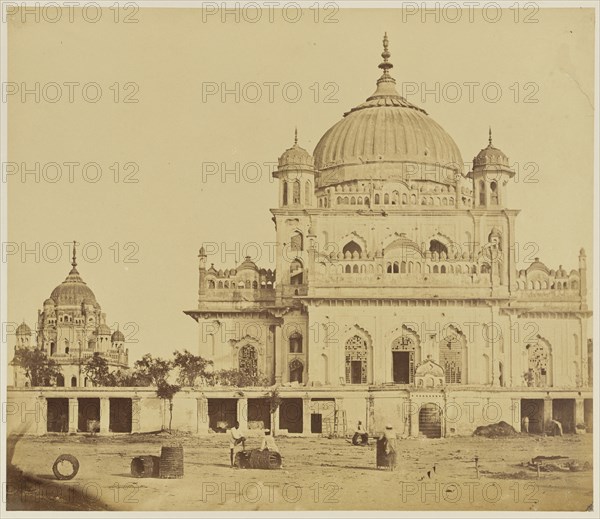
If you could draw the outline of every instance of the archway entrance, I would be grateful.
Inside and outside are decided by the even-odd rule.
[[[441,438],[441,410],[439,406],[433,403],[429,403],[422,406],[419,412],[419,431],[428,438]]]

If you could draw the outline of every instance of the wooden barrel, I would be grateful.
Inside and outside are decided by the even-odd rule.
[[[183,447],[180,445],[176,446],[162,446],[159,467],[159,478],[182,478],[184,473],[184,464]]]
[[[271,470],[280,468],[282,463],[281,457],[278,452],[266,450],[263,451],[256,449],[249,452],[248,462],[249,468],[260,469],[267,469]]]
[[[131,472],[132,476],[141,478],[152,477],[157,477],[159,473],[159,465],[160,459],[158,456],[148,455],[133,458],[131,464]]]

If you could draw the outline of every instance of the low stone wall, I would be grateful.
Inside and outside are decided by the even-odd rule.
[[[336,388],[279,388],[279,395],[288,402],[271,416],[267,415],[262,422],[275,418],[270,427],[278,434],[289,434],[287,429],[281,430],[279,424],[285,424],[298,435],[333,434],[334,417],[337,412],[339,435],[346,429],[346,434],[352,434],[359,419],[370,434],[380,433],[390,423],[399,435],[414,436],[425,433],[432,436],[470,435],[478,426],[505,421],[520,432],[522,423],[522,401],[526,399],[540,406],[539,417],[545,423],[552,418],[552,399],[572,399],[574,422],[584,422],[584,399],[592,399],[592,391],[529,389],[520,391],[483,388],[440,389],[418,390],[414,389],[347,387]],[[3,408],[9,434],[32,434],[89,432],[84,428],[88,420],[99,422],[99,434],[110,434],[115,429],[133,433],[153,432],[169,427],[169,403],[157,398],[154,388],[8,388],[8,401]],[[172,428],[198,435],[215,433],[210,429],[209,401],[213,414],[221,402],[227,401],[228,416],[225,422],[229,427],[237,420],[249,435],[261,435],[263,430],[255,428],[256,420],[248,423],[248,401],[267,399],[270,393],[268,388],[212,388],[181,390],[173,399]],[[63,416],[54,416],[58,407]],[[278,416],[282,408],[287,416]],[[49,413],[48,399],[52,399]]]

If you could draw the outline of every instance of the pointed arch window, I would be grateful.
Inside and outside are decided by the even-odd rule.
[[[440,364],[443,368],[445,373],[445,380],[446,384],[460,384],[464,383],[465,357],[465,350],[462,338],[455,335],[447,336],[441,341],[439,353]]]
[[[551,373],[551,354],[548,346],[544,341],[539,341],[536,343],[526,345],[528,360],[528,373],[527,380],[529,386],[538,387],[552,386]]]
[[[345,350],[345,371],[347,384],[366,384],[368,379],[368,350],[366,340],[357,335],[355,335],[346,341]]]
[[[293,359],[289,365],[289,378],[290,382],[294,382],[303,383],[303,375],[304,367],[302,362],[298,359]]]
[[[291,250],[296,252],[304,250],[303,249],[303,235],[299,231],[295,231],[292,235],[290,241],[290,246]]]
[[[239,370],[249,377],[256,377],[258,373],[258,357],[257,352],[255,347],[249,344],[247,344],[240,349],[238,360],[238,364]]]
[[[300,333],[297,332],[292,334],[289,338],[289,353],[302,353],[303,349],[303,339]]]
[[[417,349],[415,342],[409,335],[402,335],[394,340],[391,346],[392,354],[393,376],[393,382],[400,384],[414,384],[415,363],[420,359],[416,359]]]
[[[349,242],[344,246],[342,251],[344,255],[344,257],[348,251],[352,256],[356,251],[359,255],[362,254],[362,249],[359,244],[353,240]]]

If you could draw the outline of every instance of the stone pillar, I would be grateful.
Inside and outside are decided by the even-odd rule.
[[[512,422],[511,424],[517,431],[522,432],[521,414],[520,405],[520,398],[511,398],[511,418]]]
[[[133,397],[132,400],[132,428],[131,433],[138,433],[142,431],[141,424],[141,397]]]
[[[47,415],[48,411],[47,406],[47,399],[44,397],[38,396],[36,402],[36,435],[42,435],[46,434],[47,430]]]
[[[371,436],[374,432],[375,418],[375,412],[374,397],[371,393],[366,399],[366,408],[367,408],[365,429]]]
[[[248,430],[248,399],[244,397],[237,399],[237,420],[240,424],[240,428],[243,432]]]
[[[545,432],[549,424],[551,419],[553,418],[552,405],[552,398],[547,396],[544,400],[543,427],[543,432]]]
[[[577,398],[575,401],[575,411],[574,415],[575,419],[575,428],[578,424],[582,423],[581,424],[585,423],[584,403],[584,399],[582,398]]]
[[[100,410],[99,408],[100,415],[99,419],[100,423],[100,434],[105,434],[109,432],[110,405],[110,401],[108,397],[101,397],[100,400]]]
[[[279,431],[279,407],[277,407],[277,409],[272,413],[271,417],[272,421],[271,426],[271,432],[274,437]]]
[[[310,401],[310,397],[307,392],[302,398],[303,404],[303,435],[307,435],[311,434],[311,418]]]
[[[408,401],[409,423],[409,433],[411,437],[417,437],[419,434],[419,425],[418,421],[419,415],[419,410],[420,406],[415,404],[415,402],[411,400]]]
[[[204,394],[200,395],[202,396],[196,398],[197,402],[197,419],[196,434],[208,434],[209,430],[208,400]]]
[[[282,380],[282,349],[283,345],[282,330],[282,326],[277,325],[275,329],[274,338],[274,354],[275,364],[274,368],[275,372],[275,384],[281,384]]]
[[[78,403],[78,398],[69,398],[69,433],[76,433],[78,429],[79,408]]]

